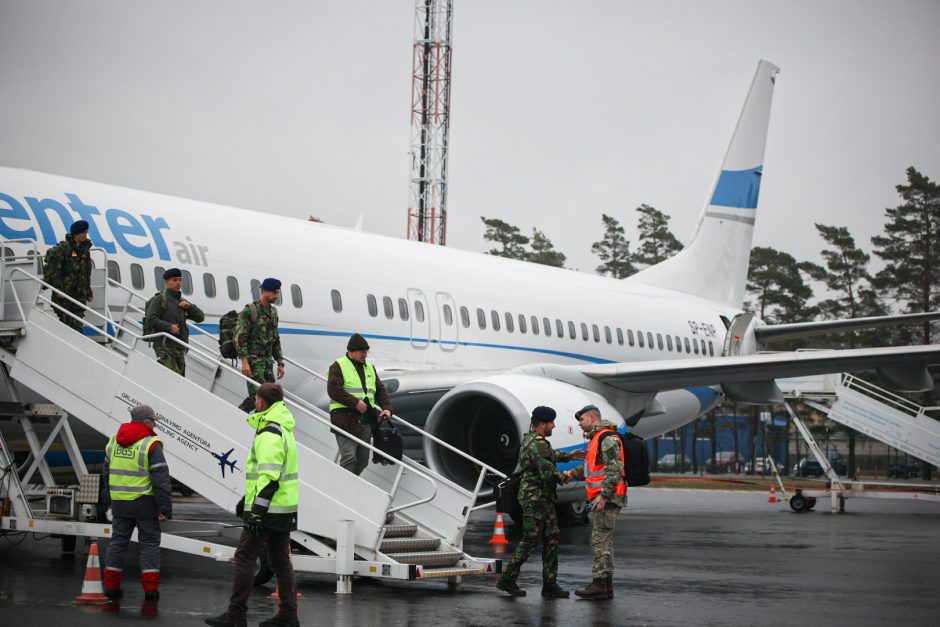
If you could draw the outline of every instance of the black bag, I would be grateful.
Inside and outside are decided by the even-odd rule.
[[[643,486],[649,484],[651,480],[649,473],[649,457],[647,448],[643,439],[631,433],[624,434],[617,432],[616,434],[619,439],[623,448],[625,464],[624,471],[624,478],[627,486]],[[614,433],[608,432],[601,435],[601,440],[598,444],[598,459],[601,454],[600,445],[604,438]],[[600,458],[595,463],[600,463]]]
[[[373,446],[396,460],[401,460],[403,456],[403,440],[398,430],[388,421],[382,420],[377,428],[373,429],[372,440]],[[373,463],[379,463],[383,465],[388,465],[393,463],[386,458],[374,452],[373,455]]]
[[[219,323],[219,350],[222,357],[229,359],[237,359],[237,352],[234,340],[237,322],[238,314],[235,310],[231,310],[220,318]]]

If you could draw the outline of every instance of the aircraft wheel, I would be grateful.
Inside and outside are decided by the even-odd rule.
[[[790,505],[793,510],[797,513],[803,513],[809,510],[808,502],[806,498],[800,493],[796,493],[790,500]]]
[[[274,571],[271,569],[266,549],[263,549],[260,554],[256,563],[256,570],[253,582],[253,585],[258,586],[264,585],[272,579],[274,575]]]
[[[63,553],[74,553],[76,548],[77,536],[71,535],[63,535],[60,539],[61,545],[61,549]]]
[[[817,502],[817,498],[813,497],[808,497],[806,498],[807,502],[807,510],[813,510]]]
[[[579,502],[564,503],[556,505],[556,510],[559,526],[570,526],[583,525],[589,523],[588,514],[588,507],[584,500]]]

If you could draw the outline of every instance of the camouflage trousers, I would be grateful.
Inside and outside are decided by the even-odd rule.
[[[185,361],[186,351],[179,347],[169,348],[155,343],[153,347],[159,363],[180,375],[185,377]]]
[[[542,547],[542,572],[543,586],[557,581],[558,563],[558,549],[560,541],[560,533],[557,520],[557,515],[554,506],[550,506],[544,509],[523,508],[523,535],[513,554],[512,558],[503,571],[502,580],[508,582],[515,582],[522,566],[532,551],[541,543]]]
[[[594,512],[591,539],[591,545],[594,557],[593,561],[592,574],[592,579],[602,579],[613,575],[613,549],[614,529],[617,518],[622,508],[609,502],[604,509]]]
[[[65,313],[67,311],[72,313],[79,318],[84,320],[85,310],[81,307],[69,301],[60,300],[57,295],[53,295],[52,299],[56,305],[54,306],[55,312],[61,322],[81,333],[83,332],[83,322]]]
[[[252,373],[253,382],[247,383],[248,396],[239,407],[247,413],[253,411],[255,407],[255,393],[257,389],[257,384],[264,383],[275,383],[274,367],[274,361],[272,357],[266,358],[249,358],[249,363]]]

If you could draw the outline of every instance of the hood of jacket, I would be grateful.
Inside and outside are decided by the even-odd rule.
[[[295,420],[291,413],[282,400],[278,401],[263,411],[254,413],[247,417],[248,424],[257,431],[270,423],[276,423],[282,427],[285,431],[292,431],[295,425]]]
[[[617,425],[603,419],[598,426],[597,426],[589,432],[585,434],[585,439],[591,439],[599,431],[605,429],[611,429],[617,432]]]
[[[121,425],[116,435],[116,441],[120,446],[127,447],[146,437],[152,436],[156,436],[156,432],[143,422],[129,422]]]

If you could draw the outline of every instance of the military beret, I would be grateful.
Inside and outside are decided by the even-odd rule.
[[[70,228],[70,234],[75,235],[80,234],[89,231],[89,223],[84,220],[80,220],[73,223]]]
[[[532,412],[532,424],[553,422],[557,416],[556,412],[553,408],[545,406],[537,406]]]
[[[369,345],[363,336],[358,333],[354,333],[350,338],[347,345],[347,350],[351,352],[361,350],[369,350]]]
[[[261,289],[265,291],[272,292],[279,290],[281,287],[281,281],[274,278],[266,278],[261,284]]]
[[[593,411],[599,412],[598,408],[594,404],[589,404],[579,410],[575,414],[575,418],[579,420],[583,414]]]
[[[166,270],[163,274],[163,279],[166,280],[173,278],[180,278],[182,275],[181,270],[177,268],[171,268]]]

